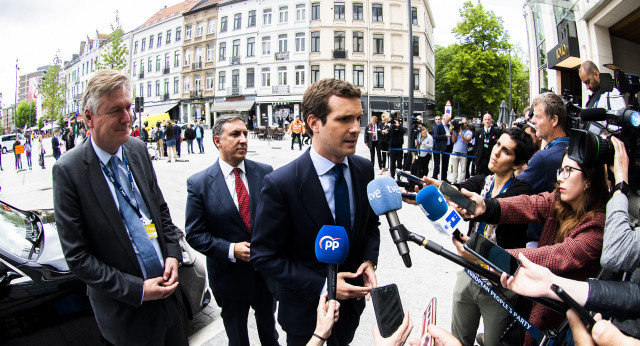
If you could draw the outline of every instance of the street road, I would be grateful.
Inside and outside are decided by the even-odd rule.
[[[421,332],[422,315],[430,299],[435,296],[438,300],[437,325],[450,331],[452,295],[456,274],[460,267],[415,245],[410,245],[413,266],[406,269],[389,234],[386,218],[380,217],[381,244],[377,275],[379,285],[394,283],[398,285],[404,309],[409,311],[414,326],[411,337],[418,337]],[[2,166],[5,170],[0,172],[0,199],[21,209],[53,208],[51,170],[54,163],[49,138],[46,142],[47,153],[45,170],[37,166],[37,156],[33,157],[33,171],[25,170],[17,172],[14,168],[14,155],[10,153],[2,155]],[[174,223],[184,230],[186,198],[186,181],[189,176],[210,166],[219,157],[211,138],[211,131],[207,130],[205,137],[205,154],[187,154],[186,142],[182,144],[182,162],[168,163],[165,159],[153,162],[164,197],[169,206]],[[190,344],[195,345],[224,345],[228,343],[220,316],[220,310],[214,301],[190,323]],[[304,151],[290,150],[290,139],[287,135],[282,141],[259,140],[250,136],[248,158],[271,165],[277,169],[300,155]],[[450,239],[440,234],[432,227],[419,207],[405,204],[398,214],[400,220],[409,230],[420,234],[444,246],[451,251],[455,251]],[[368,302],[352,345],[373,345],[372,329],[376,323],[372,303]],[[249,324],[251,344],[259,344],[255,320],[251,316]],[[361,134],[356,153],[369,159],[369,150],[364,144]],[[280,344],[286,344],[286,334],[280,330]],[[23,167],[27,166],[23,154]],[[197,153],[197,144],[193,143]]]

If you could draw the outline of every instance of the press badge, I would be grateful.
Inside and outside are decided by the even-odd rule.
[[[150,239],[155,239],[158,237],[156,229],[155,224],[150,222],[151,221],[144,222],[143,220],[145,228],[145,229]]]

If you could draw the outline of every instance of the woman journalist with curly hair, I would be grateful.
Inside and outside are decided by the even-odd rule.
[[[604,165],[586,167],[569,158],[565,152],[561,167],[557,172],[557,183],[554,191],[533,195],[523,195],[514,197],[483,200],[479,195],[463,190],[465,194],[472,198],[477,203],[475,220],[495,224],[532,223],[544,223],[539,243],[537,248],[509,249],[508,252],[515,256],[521,252],[534,263],[548,268],[555,274],[577,280],[582,280],[596,276],[600,268],[599,260],[601,255],[605,217],[605,206],[609,196],[606,184]],[[541,330],[557,327],[565,317],[539,304],[534,303],[529,321]],[[456,245],[463,256],[470,258],[459,243]],[[532,344],[533,338],[527,333],[525,344]],[[461,210],[463,215],[472,216]]]

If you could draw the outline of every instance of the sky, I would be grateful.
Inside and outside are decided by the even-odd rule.
[[[73,53],[78,53],[81,41],[86,40],[87,36],[94,39],[96,30],[102,33],[111,33],[110,24],[115,22],[115,14],[118,10],[123,29],[127,32],[140,25],[161,8],[178,3],[180,0],[167,0],[163,2],[156,0],[114,0],[102,1],[68,0],[0,0],[0,91],[3,95],[2,106],[13,105],[16,85],[16,59],[18,59],[19,75],[36,71],[38,67],[49,65],[59,50],[62,61],[70,60]],[[481,0],[484,8],[503,18],[505,28],[508,28],[511,43],[520,45],[525,50],[527,45],[526,30],[522,13],[523,0]],[[435,21],[434,35],[436,44],[445,46],[455,42],[455,36],[450,32],[459,19],[459,10],[465,0],[431,0],[430,5]],[[479,0],[471,0],[475,3]]]

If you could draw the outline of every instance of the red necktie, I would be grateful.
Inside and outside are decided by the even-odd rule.
[[[238,200],[238,204],[239,210],[241,217],[249,230],[251,232],[250,215],[250,201],[248,193],[246,188],[242,180],[240,175],[241,171],[239,168],[234,168],[235,182],[235,186]]]

